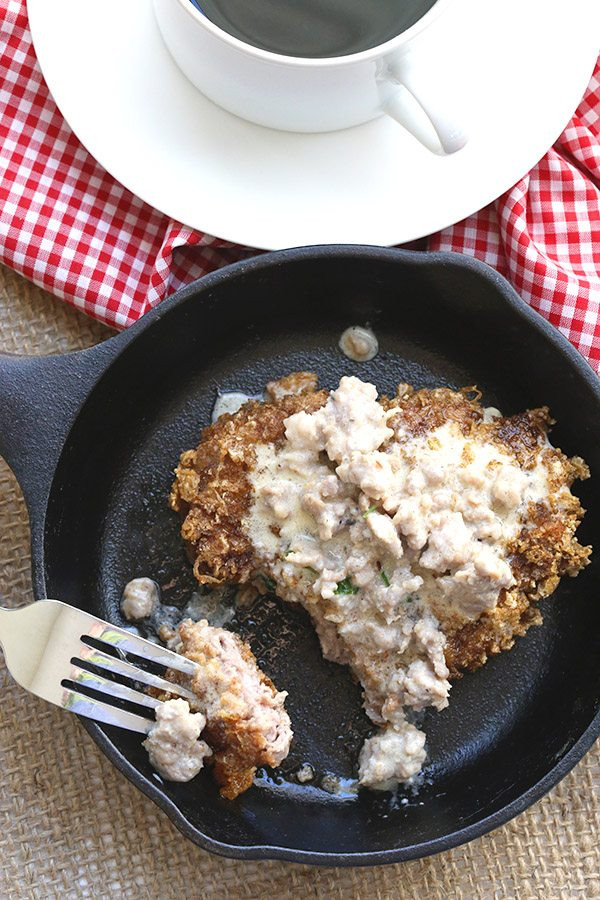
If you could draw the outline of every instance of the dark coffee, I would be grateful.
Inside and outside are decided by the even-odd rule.
[[[286,55],[314,58],[332,57],[356,53],[379,45],[400,34],[419,20],[434,4],[437,0],[191,0],[209,19],[225,31],[247,43],[266,50]]]

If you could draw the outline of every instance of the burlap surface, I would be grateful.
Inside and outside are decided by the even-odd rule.
[[[106,760],[74,718],[35,699],[16,687],[0,662],[0,898],[100,897],[121,898],[241,897],[432,898],[577,897],[600,898],[600,747],[596,747],[556,789],[528,812],[494,833],[438,857],[397,866],[350,870],[320,869],[274,862],[240,862],[213,857],[186,841],[151,802],[136,791]],[[9,271],[0,269],[0,351],[40,354],[78,349],[111,336],[108,330],[33,287]],[[20,491],[8,467],[0,459],[0,596],[5,604],[18,605],[31,601],[27,515]]]

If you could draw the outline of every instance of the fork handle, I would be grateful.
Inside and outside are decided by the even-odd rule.
[[[0,647],[4,648],[4,637],[9,635],[14,621],[11,617],[19,610],[5,607],[0,607]]]
[[[27,633],[26,630],[26,621],[28,617],[26,611],[36,604],[28,604],[27,606],[12,608],[0,607],[0,648],[4,652],[5,662],[10,671],[10,666],[9,657],[15,641],[22,642]]]

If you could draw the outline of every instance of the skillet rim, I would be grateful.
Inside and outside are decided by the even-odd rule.
[[[165,813],[180,832],[198,846],[217,855],[239,859],[269,859],[324,866],[341,867],[390,864],[426,857],[464,844],[504,824],[532,805],[557,784],[578,763],[600,735],[600,709],[575,744],[546,775],[515,799],[494,813],[470,825],[438,838],[401,848],[373,851],[340,853],[287,848],[271,844],[240,845],[224,843],[208,836],[190,822],[178,806],[126,759],[97,723],[81,718],[82,724],[103,752],[122,774]],[[118,342],[111,360],[99,377],[107,373],[113,363],[138,336],[182,304],[230,279],[246,273],[304,259],[328,259],[335,257],[361,258],[378,262],[398,260],[420,268],[434,265],[449,266],[474,271],[493,286],[509,312],[527,326],[539,332],[552,347],[588,385],[600,408],[600,380],[591,367],[562,333],[524,302],[509,282],[495,270],[475,258],[452,252],[434,251],[416,251],[366,245],[317,245],[274,251],[229,264],[185,286],[146,314],[125,332],[112,339]],[[94,384],[83,402],[83,406],[94,391]],[[41,551],[45,557],[45,541]]]

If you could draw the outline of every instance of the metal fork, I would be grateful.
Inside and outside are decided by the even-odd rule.
[[[62,708],[97,721],[146,734],[154,721],[154,711],[162,702],[139,689],[143,685],[166,691],[192,701],[197,700],[191,691],[143,668],[144,661],[193,676],[198,666],[187,658],[59,601],[46,599],[15,610],[0,608],[0,642],[9,672],[18,684],[37,696]],[[146,708],[139,714],[121,707],[118,701],[127,701]],[[102,676],[102,672],[112,675],[115,680]],[[130,659],[131,653],[140,660]]]

